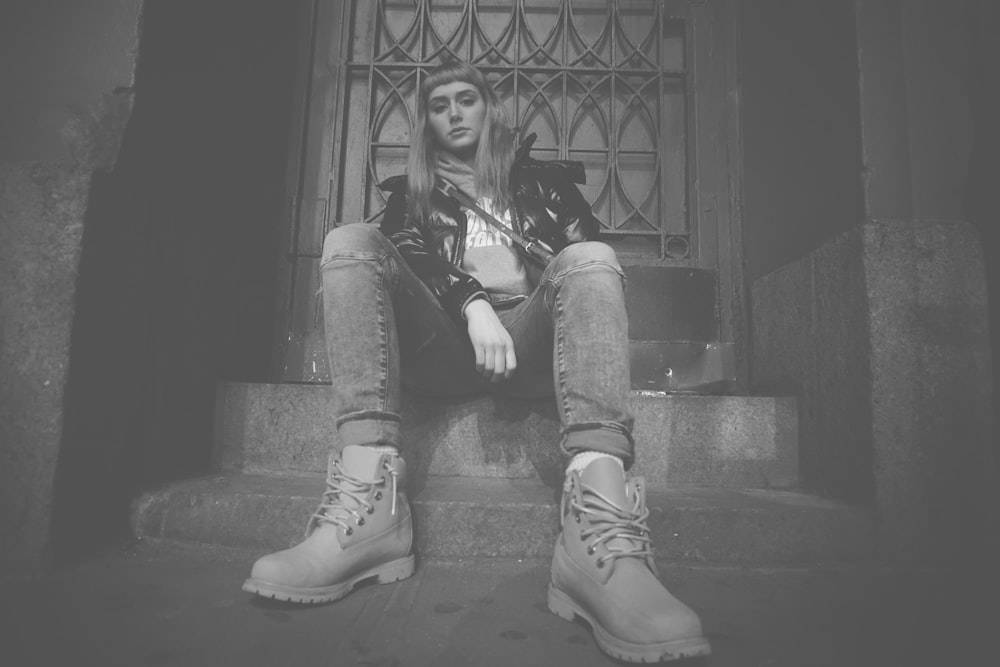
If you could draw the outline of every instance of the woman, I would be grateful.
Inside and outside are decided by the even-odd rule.
[[[623,273],[611,248],[597,241],[600,226],[575,185],[585,176],[579,163],[538,161],[529,156],[530,140],[517,150],[502,102],[480,72],[470,65],[453,61],[431,70],[420,88],[406,176],[390,178],[380,186],[390,193],[380,230],[365,224],[344,225],[331,231],[325,241],[322,266],[326,333],[341,451],[331,457],[327,489],[301,545],[258,559],[243,589],[269,598],[308,603],[339,600],[364,578],[388,582],[410,577],[414,570],[411,516],[405,493],[406,466],[400,454],[400,386],[403,382],[426,391],[459,395],[491,389],[515,396],[556,395],[562,426],[561,450],[569,457],[562,503],[562,532],[555,546],[549,595],[549,609],[568,620],[579,614],[592,625],[599,645],[612,656],[637,662],[709,653],[697,615],[672,596],[657,579],[645,521],[647,513],[641,479],[627,480],[625,472],[633,461],[632,418],[629,412],[629,361]],[[545,266],[489,222],[490,213],[531,244],[544,246],[556,256]],[[462,190],[475,204],[464,207],[435,188],[443,180]]]

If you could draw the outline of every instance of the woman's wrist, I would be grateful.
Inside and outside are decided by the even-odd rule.
[[[468,321],[472,317],[478,314],[488,311],[493,312],[491,303],[486,298],[478,297],[471,300],[464,306],[462,313],[463,318]]]

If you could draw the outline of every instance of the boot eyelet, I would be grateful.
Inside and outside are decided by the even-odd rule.
[[[357,521],[357,525],[360,526],[364,525],[365,523],[365,519],[362,517],[358,517]]]
[[[381,500],[383,496],[382,492],[381,491],[377,491],[375,495],[375,500]]]
[[[594,555],[595,551],[594,547],[590,546],[588,546],[587,551],[588,555]]]
[[[374,506],[368,506],[366,510],[366,513],[370,515],[374,513]]]
[[[601,569],[604,567],[604,561],[600,560],[598,560],[597,562],[597,566],[600,570]]]
[[[579,513],[574,516],[576,522],[579,523],[581,522],[581,517]]]
[[[349,536],[353,534],[353,532],[354,532],[352,527],[347,527],[345,530],[345,534]]]

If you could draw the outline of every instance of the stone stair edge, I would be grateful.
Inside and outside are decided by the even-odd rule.
[[[631,389],[630,393],[633,397],[651,399],[661,399],[670,401],[717,402],[750,401],[750,402],[797,401],[796,396],[789,394],[768,395],[746,394],[716,394],[684,392],[671,392],[654,389]],[[257,391],[278,390],[285,392],[298,392],[325,391],[331,386],[329,382],[260,382],[238,381],[219,381],[216,387],[243,387]],[[464,397],[441,397],[421,395],[403,388],[403,396],[431,401],[473,401],[489,397],[490,393]],[[536,399],[519,399],[529,402]]]
[[[656,507],[666,503],[675,508],[694,507],[701,509],[734,509],[738,510],[801,509],[824,511],[857,511],[865,513],[871,510],[865,506],[796,489],[780,489],[736,488],[685,482],[662,487],[646,485],[648,505]],[[318,472],[259,470],[250,472],[218,471],[163,483],[144,492],[134,499],[134,506],[179,493],[196,492],[210,495],[221,492],[252,496],[318,500],[324,489],[325,475]],[[507,493],[516,494],[507,504],[533,504],[558,505],[559,487],[538,478],[518,478],[472,477],[457,475],[429,475],[416,479],[410,478],[410,502],[448,502],[475,503],[477,492],[493,502]]]
[[[815,563],[865,562],[871,558],[874,528],[873,512],[864,508],[787,491],[766,492],[685,485],[671,491],[648,492],[649,522],[658,556],[677,562],[768,565]],[[323,488],[323,475],[274,475],[216,474],[183,481],[154,490],[134,501],[131,517],[134,536],[267,549],[284,548],[298,541]],[[558,533],[558,490],[535,480],[426,479],[410,500],[417,532],[418,554],[437,557],[545,557]]]

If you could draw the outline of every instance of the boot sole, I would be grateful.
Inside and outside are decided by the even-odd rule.
[[[618,638],[611,634],[568,596],[550,583],[548,591],[548,607],[551,612],[563,619],[572,622],[578,617],[587,622],[592,629],[596,642],[602,651],[614,658],[635,663],[655,663],[691,657],[709,655],[711,650],[708,640],[702,637],[688,638],[649,644],[639,644]]]
[[[415,573],[415,559],[413,554],[364,571],[345,581],[331,586],[310,588],[292,587],[249,578],[242,585],[243,591],[274,600],[304,604],[317,604],[336,601],[346,596],[361,582],[373,578],[380,584],[392,583],[408,578]]]

